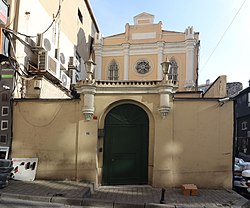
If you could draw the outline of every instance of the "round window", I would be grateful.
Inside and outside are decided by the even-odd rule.
[[[150,62],[144,59],[143,60],[139,60],[136,64],[135,68],[136,70],[139,74],[144,74],[148,73],[151,67],[149,63]]]

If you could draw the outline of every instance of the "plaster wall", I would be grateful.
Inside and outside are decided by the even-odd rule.
[[[58,87],[57,87],[52,83],[48,80],[43,77],[42,78],[35,80],[27,80],[26,83],[26,98],[40,98],[45,99],[43,98],[52,99],[57,99],[61,98],[68,99],[70,98],[69,93],[68,91],[68,93],[62,90]],[[39,82],[41,86],[37,87],[36,88],[36,83]]]
[[[194,183],[201,187],[213,188],[224,187],[231,187],[232,183],[233,133],[233,101],[228,102],[224,105],[221,108],[216,100],[214,101],[174,101],[173,122],[173,140],[174,146],[172,154],[173,160],[173,164],[172,168],[173,174],[173,180],[175,184]]]
[[[170,99],[170,105],[171,109],[166,119],[162,119],[158,110],[160,98],[158,94],[95,94],[95,113],[90,121],[85,121],[81,112],[84,102],[79,100],[63,101],[16,101],[14,107],[14,134],[12,150],[12,157],[39,157],[37,178],[56,179],[75,179],[94,182],[98,184],[102,184],[103,142],[103,137],[98,135],[98,129],[103,129],[106,115],[114,107],[123,103],[131,103],[139,106],[147,112],[149,119],[148,183],[158,187],[178,187],[184,183],[196,183],[198,187],[211,188],[231,188],[232,176],[233,123],[233,102],[229,101],[220,107],[217,100],[178,99],[174,100]]]

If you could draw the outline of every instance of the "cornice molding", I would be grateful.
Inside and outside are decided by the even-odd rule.
[[[163,52],[164,54],[169,53],[185,53],[186,51],[186,46],[185,42],[166,43],[159,44],[157,41],[156,43],[140,44],[130,44],[129,50],[129,54],[132,55],[151,54],[158,54],[159,50],[159,46],[162,46]],[[123,56],[124,54],[124,44],[122,45],[115,45],[103,46],[102,56]]]

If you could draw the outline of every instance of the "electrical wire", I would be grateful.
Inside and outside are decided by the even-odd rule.
[[[51,23],[41,34],[43,34],[47,32],[52,26],[56,20],[60,13],[61,8],[61,4],[59,4],[59,7],[56,14]],[[16,31],[13,30],[9,28],[3,28],[6,30],[11,31],[11,32],[19,35],[24,36],[28,38],[34,38],[38,36],[36,35],[27,35],[23,33]]]
[[[229,29],[230,27],[233,23],[237,16],[241,10],[246,1],[247,0],[244,0],[244,1],[241,5],[237,12],[236,13],[228,26],[222,35],[215,47],[209,56],[207,60],[201,69],[200,72],[203,70],[204,70],[211,58],[214,53],[223,39],[225,35]]]
[[[18,33],[14,31],[9,29],[10,28],[3,28],[3,31],[6,35],[7,32],[15,36],[16,38],[17,39],[24,45],[28,47],[32,48],[34,47],[22,39],[17,35]]]
[[[64,105],[64,101],[62,104],[58,104],[61,106],[59,108],[59,106],[55,109],[57,109],[51,117],[49,121],[47,123],[39,125],[38,124],[34,124],[34,122],[30,122],[30,119],[27,119],[23,113],[22,112],[24,111],[22,111],[19,103],[18,108],[19,112],[26,123],[34,127],[39,127],[39,128],[48,126],[54,121]]]

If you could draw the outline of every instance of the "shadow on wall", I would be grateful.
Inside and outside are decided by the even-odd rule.
[[[77,34],[77,45],[76,49],[78,53],[82,58],[85,62],[86,61],[89,59],[91,53],[92,43],[92,39],[93,39],[89,34],[87,38],[86,39],[86,35],[83,29],[81,28],[80,28]]]
[[[80,80],[82,80],[86,78],[87,76],[87,74],[85,70],[85,66],[84,64],[88,59],[89,61],[90,56],[93,55],[92,52],[92,47],[94,39],[94,38],[89,35],[86,37],[85,31],[81,28],[80,28],[77,34],[77,44],[75,47],[76,54],[81,57],[80,63],[81,61],[81,67],[79,75]],[[92,57],[93,59],[95,58],[93,57]]]

